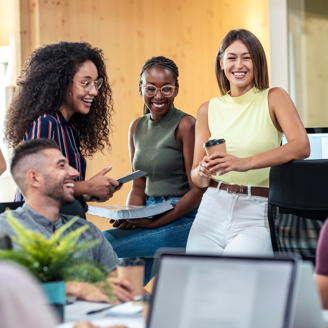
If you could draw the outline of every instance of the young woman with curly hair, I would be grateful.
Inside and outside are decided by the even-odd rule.
[[[45,45],[37,49],[30,55],[18,80],[18,89],[8,111],[5,126],[5,135],[10,146],[15,147],[23,141],[36,138],[47,138],[55,140],[71,166],[77,169],[81,173],[74,184],[74,193],[85,207],[85,202],[94,198],[100,201],[105,201],[111,197],[119,183],[115,180],[104,176],[110,171],[111,167],[106,168],[90,179],[85,181],[86,162],[84,157],[92,158],[95,152],[111,146],[108,136],[110,131],[111,117],[113,113],[112,94],[107,75],[102,50],[93,47],[89,44],[84,42],[60,42],[56,44]],[[22,200],[22,195],[17,190],[15,200]]]

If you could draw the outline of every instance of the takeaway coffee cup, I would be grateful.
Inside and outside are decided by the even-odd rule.
[[[134,257],[132,258],[124,258],[120,259],[118,265],[117,269],[117,273],[119,278],[123,278],[128,280],[133,284],[134,288],[132,292],[133,296],[143,295],[143,291],[144,271],[145,262],[144,260],[138,257]]]
[[[225,139],[212,139],[205,143],[204,144],[203,146],[205,149],[207,156],[209,156],[217,152],[222,152],[226,153],[226,144]]]

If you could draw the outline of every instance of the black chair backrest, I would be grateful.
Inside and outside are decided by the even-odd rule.
[[[84,210],[81,203],[77,200],[75,199],[73,203],[67,205],[62,207],[60,210],[60,213],[68,215],[77,216],[78,216],[81,218],[86,219],[85,211]]]
[[[7,208],[11,209],[12,210],[18,209],[17,208],[22,206],[24,203],[24,201],[19,201],[21,202],[1,202],[0,205],[0,214],[4,212],[6,209]]]
[[[298,252],[305,260],[310,260],[315,264],[315,256],[319,234],[324,222],[328,216],[328,194],[327,190],[328,182],[328,160],[296,160],[291,162],[270,168],[270,188],[268,202],[268,215],[272,245],[274,251],[283,252]]]
[[[74,202],[65,206],[64,206],[60,209],[60,213],[68,215],[77,216],[82,217],[80,218],[86,219],[85,211],[84,210],[81,204],[78,200],[74,200]],[[0,214],[4,212],[7,208],[14,210],[20,207],[24,204],[24,200],[20,202],[6,202],[0,203]]]

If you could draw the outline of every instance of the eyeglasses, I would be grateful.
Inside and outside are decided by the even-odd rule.
[[[158,88],[152,85],[142,85],[143,89],[144,87],[145,94],[146,96],[151,97],[155,96],[155,93],[156,95],[158,89],[160,90],[162,95],[165,97],[171,97],[173,94],[176,87],[177,86],[166,85],[160,88]]]
[[[89,92],[93,89],[91,88],[94,87],[98,90],[100,89],[103,83],[103,78],[99,78],[98,80],[94,81],[86,81],[82,83],[78,82],[73,80],[74,83],[81,85],[84,89],[84,91]]]

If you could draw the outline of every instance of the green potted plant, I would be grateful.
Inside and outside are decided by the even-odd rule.
[[[79,218],[74,218],[64,225],[53,234],[50,239],[46,239],[42,234],[27,229],[14,218],[10,210],[7,210],[7,220],[17,235],[17,237],[11,237],[12,241],[19,245],[21,249],[0,250],[0,260],[5,260],[12,261],[21,265],[26,268],[41,281],[44,289],[50,300],[53,304],[58,304],[65,295],[65,281],[75,281],[86,282],[94,284],[108,294],[111,300],[113,300],[112,288],[107,278],[109,273],[109,269],[85,257],[76,258],[76,254],[83,252],[95,246],[100,241],[96,240],[84,240],[79,242],[79,238],[82,233],[90,227],[84,226],[64,236],[63,233]],[[62,294],[58,296],[58,291]]]

